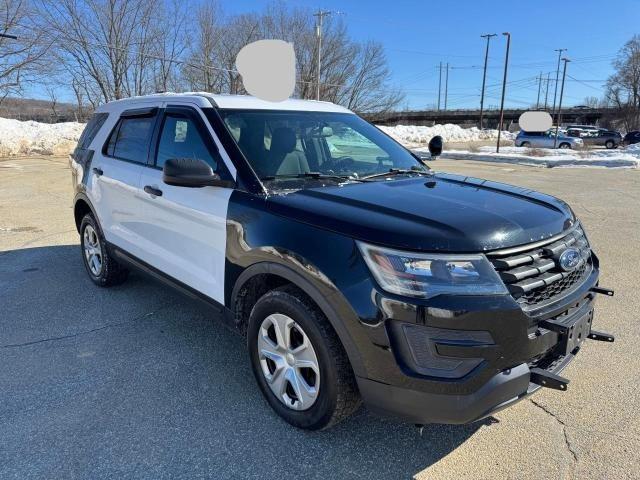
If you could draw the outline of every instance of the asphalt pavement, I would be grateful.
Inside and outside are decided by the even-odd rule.
[[[475,478],[553,479],[558,478],[640,478],[640,296],[637,291],[640,266],[640,170],[552,169],[437,160],[433,168],[526,186],[562,197],[582,220],[602,268],[601,285],[616,289],[616,297],[599,299],[593,327],[616,334],[615,344],[589,341],[563,375],[572,379],[567,392],[544,390],[485,421],[467,426],[426,425],[421,436],[416,427],[377,417],[363,410],[327,432],[309,433],[291,428],[272,412],[254,384],[243,339],[228,330],[199,304],[149,279],[133,274],[124,285],[109,289],[96,288],[85,274],[73,220],[71,179],[65,158],[0,158],[0,479],[197,478],[367,478]]]

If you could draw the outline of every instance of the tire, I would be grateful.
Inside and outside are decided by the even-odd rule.
[[[522,142],[520,146],[522,147],[529,148],[531,146],[530,142],[525,141],[523,142]]]
[[[80,228],[80,243],[83,261],[88,274],[92,281],[97,285],[104,287],[108,287],[118,285],[124,282],[128,276],[128,270],[122,266],[114,259],[110,255],[107,249],[103,234],[98,224],[93,215],[89,213],[83,217]]]
[[[345,350],[329,322],[309,298],[294,286],[285,286],[267,293],[257,301],[250,315],[247,331],[247,341],[252,369],[260,389],[273,410],[288,423],[301,429],[318,430],[329,428],[348,417],[360,406],[361,402],[355,378]],[[289,342],[278,340],[287,337],[284,333],[276,334],[276,328],[281,332],[288,332]],[[289,380],[292,376],[297,385],[297,391]],[[312,367],[295,367],[298,362]]]
[[[561,149],[571,149],[571,145],[568,143],[564,142],[559,145],[560,150]]]
[[[611,149],[615,148],[615,145],[613,141],[611,140],[609,140],[605,142],[605,146],[607,149]]]

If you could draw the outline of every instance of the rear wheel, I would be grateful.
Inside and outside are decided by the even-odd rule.
[[[285,420],[292,425],[304,429],[315,430],[327,428],[346,418],[354,412],[361,403],[354,375],[343,347],[329,322],[313,303],[295,287],[287,286],[267,293],[259,299],[251,313],[247,333],[247,339],[252,368],[261,391],[273,409]]]
[[[521,143],[521,147],[529,148],[531,146],[530,142],[525,141]]]
[[[559,145],[560,150],[561,149],[570,149],[571,147],[572,146],[568,143],[564,142]]]
[[[107,287],[123,283],[127,278],[128,274],[128,270],[123,267],[111,257],[106,247],[106,243],[99,227],[95,219],[92,214],[86,214],[83,218],[80,226],[81,246],[83,257],[85,267],[89,276],[94,283],[100,286]]]
[[[609,140],[605,142],[605,147],[608,149],[613,149],[615,145],[613,141],[611,140]]]

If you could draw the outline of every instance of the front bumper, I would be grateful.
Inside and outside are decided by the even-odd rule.
[[[376,355],[369,355],[367,361],[368,371],[375,374],[356,378],[365,404],[373,412],[418,424],[433,423],[461,424],[476,421],[509,406],[535,392],[541,386],[533,381],[532,370],[559,374],[578,353],[591,326],[595,296],[592,290],[598,283],[597,265],[583,283],[553,303],[532,314],[526,314],[508,295],[497,297],[444,297],[431,299],[428,305],[407,304],[406,299],[392,298],[387,294],[377,291],[375,302],[384,320],[376,325],[370,325],[369,333],[378,349]],[[439,360],[444,373],[438,374],[431,370],[419,368],[420,356],[411,355],[402,326],[410,324],[414,328],[421,328],[438,333],[430,348],[434,356],[422,358]],[[568,340],[562,331],[554,328],[555,322],[566,324],[588,317],[586,334],[582,333],[581,341]],[[442,340],[448,332],[450,340]],[[461,361],[448,364],[453,358]]]
[[[391,416],[415,424],[435,423],[454,424],[466,424],[482,419],[512,405],[536,392],[541,386],[530,381],[531,371],[528,364],[522,364],[503,371],[495,375],[477,391],[466,395],[453,395],[422,392],[385,384],[358,377],[357,382],[368,409],[382,416]],[[573,353],[556,360],[554,367],[547,370],[557,375],[574,359]]]

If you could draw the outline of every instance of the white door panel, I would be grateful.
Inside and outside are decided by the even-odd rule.
[[[88,194],[98,216],[106,241],[125,249],[135,255],[139,250],[139,229],[142,216],[142,197],[140,189],[140,178],[143,169],[142,165],[106,157],[101,154],[96,154],[92,163],[92,168],[100,169],[103,173],[98,176],[92,172],[91,180],[88,186]]]
[[[154,196],[144,192],[144,221],[141,225],[140,246],[140,258],[157,269],[221,303],[224,303],[224,273],[226,253],[226,221],[227,209],[232,189],[215,187],[191,188],[170,186],[162,182],[162,170],[145,167],[141,177],[141,183],[143,187],[147,185],[162,191],[162,196]]]

